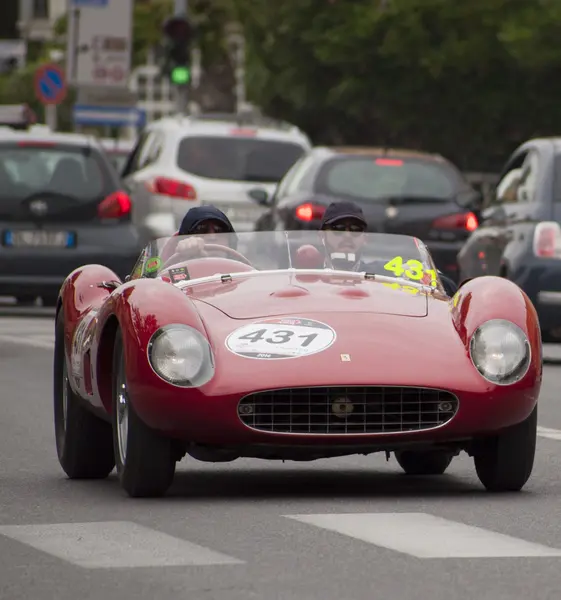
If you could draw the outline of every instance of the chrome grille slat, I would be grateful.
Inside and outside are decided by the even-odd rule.
[[[290,388],[258,392],[245,397],[239,402],[238,409],[239,419],[249,427],[263,432],[296,434],[374,434],[419,431],[439,427],[451,420],[457,412],[459,405],[458,398],[452,393],[437,389],[389,386],[334,386],[330,387]]]

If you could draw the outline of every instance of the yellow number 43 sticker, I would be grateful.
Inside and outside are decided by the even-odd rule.
[[[423,265],[420,261],[412,259],[404,262],[402,256],[396,256],[384,265],[384,269],[394,273],[396,277],[404,277],[416,281],[426,280],[427,284],[430,277],[430,285],[436,288],[437,282],[437,278],[435,270],[429,269],[424,269]]]

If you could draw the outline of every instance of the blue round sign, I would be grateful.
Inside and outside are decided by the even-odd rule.
[[[57,64],[46,64],[38,68],[35,74],[34,83],[36,97],[42,104],[59,104],[65,99],[67,92],[67,85],[64,71]]]

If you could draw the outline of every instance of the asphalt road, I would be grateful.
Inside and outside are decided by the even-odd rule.
[[[186,457],[167,497],[156,500],[133,500],[123,495],[114,475],[102,482],[68,481],[58,465],[54,443],[51,405],[53,320],[48,310],[35,318],[17,314],[18,309],[5,308],[0,319],[0,366],[2,409],[0,444],[0,600],[251,600],[422,600],[560,600],[561,591],[561,365],[547,364],[541,398],[539,450],[532,478],[521,494],[488,495],[477,480],[470,458],[456,457],[446,476],[411,479],[403,475],[393,457],[388,464],[382,455],[321,461],[307,464],[273,463],[247,460],[226,464],[205,464]],[[561,359],[561,350],[553,348],[546,354]]]

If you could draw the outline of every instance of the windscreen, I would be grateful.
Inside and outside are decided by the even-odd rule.
[[[427,160],[404,158],[353,156],[351,157],[338,157],[326,163],[319,172],[315,187],[315,192],[357,201],[376,201],[396,197],[414,198],[449,201],[455,192],[459,182],[453,171],[444,165]]]
[[[278,182],[290,168],[304,153],[304,148],[296,143],[262,139],[251,137],[205,137],[185,137],[180,143],[177,156],[177,166],[185,171],[201,177],[221,180],[251,182]]]
[[[328,270],[366,272],[396,279],[401,279],[441,288],[436,268],[428,250],[422,241],[409,236],[377,233],[298,231],[270,231],[233,234],[226,233],[167,237],[152,241],[146,248],[135,270],[134,277],[152,277],[176,275],[178,281],[244,270],[272,270],[292,268],[299,270]]]
[[[94,200],[98,201],[107,194],[107,178],[96,154],[86,148],[39,142],[0,143],[0,202],[4,207],[10,203],[17,203],[40,193],[53,193],[69,197],[73,200],[88,203]]]

